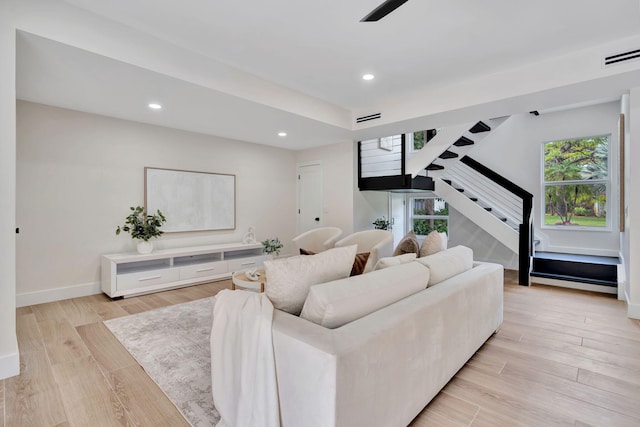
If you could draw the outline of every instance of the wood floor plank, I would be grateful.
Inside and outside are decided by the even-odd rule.
[[[19,348],[20,352],[37,351],[44,351],[44,341],[42,336],[34,312],[18,315],[16,317],[16,332],[18,339]]]
[[[584,402],[636,418],[639,425],[640,423],[640,409],[638,397],[629,397],[616,394],[578,382],[563,379],[531,368],[525,364],[515,361],[507,363],[500,376],[520,379],[529,383],[536,383],[556,393],[559,393],[572,398],[578,399]]]
[[[87,356],[51,366],[53,373],[59,386],[65,410],[70,424],[80,426],[126,426],[132,423],[122,404],[104,376],[92,356]]]
[[[110,373],[108,377],[119,399],[136,425],[153,427],[158,425],[189,426],[180,413],[161,390],[149,377],[139,365],[133,365]]]
[[[620,341],[616,343],[608,343],[588,338],[582,338],[582,346],[588,348],[605,352],[609,352],[615,354],[632,358],[637,358],[640,354],[640,342],[625,340],[627,341]]]
[[[454,425],[469,426],[475,417],[480,408],[479,406],[465,401],[458,398],[445,392],[441,392],[429,403],[428,407],[430,411],[437,413],[449,421],[450,425]]]
[[[45,351],[32,351],[20,354],[20,375],[5,380],[5,414],[7,426],[53,426],[63,423],[67,420],[58,386],[54,377]]]
[[[51,320],[60,320],[66,318],[66,314],[62,308],[59,302],[53,302],[31,306],[32,309],[35,314],[38,321]]]
[[[0,380],[0,427],[4,427],[5,425],[5,382],[4,380]]]
[[[100,301],[96,302],[90,302],[90,304],[93,309],[100,317],[103,321],[121,317],[131,314],[119,305],[111,301]]]
[[[640,395],[640,385],[628,382],[621,379],[613,378],[609,376],[593,372],[583,369],[579,369],[577,382],[624,396],[638,399]]]
[[[448,418],[444,416],[440,413],[433,411],[427,408],[417,417],[409,424],[409,427],[458,427],[467,426],[467,424],[460,424],[452,421]]]
[[[509,323],[502,326],[500,332],[507,331],[513,334],[521,334],[519,341],[525,340],[530,337],[543,338],[573,344],[578,346],[582,344],[582,337],[577,336],[555,331],[548,330],[535,327],[535,325],[530,325],[525,327],[517,324]],[[504,333],[499,335],[504,336]]]
[[[105,374],[120,369],[137,364],[137,362],[108,329],[102,322],[79,326],[76,330],[91,354],[94,358]]]
[[[67,318],[72,326],[77,326],[101,321],[102,319],[93,309],[89,303],[82,300],[83,299],[72,299],[61,301],[59,303],[65,313]]]
[[[148,311],[154,309],[143,301],[133,300],[135,301],[130,301],[126,304],[121,304],[121,308],[129,314],[136,314],[142,312]]]
[[[507,362],[503,359],[490,356],[486,351],[480,351],[473,356],[467,363],[468,364],[492,374],[498,375],[503,369]]]
[[[90,353],[75,329],[66,319],[54,320],[49,320],[51,319],[38,322],[38,326],[42,335],[46,351],[52,365],[59,363],[63,363],[72,359],[88,356]]]
[[[488,410],[484,408],[481,408],[471,424],[471,427],[495,427],[500,426],[519,427],[523,427],[527,425],[519,422],[511,418],[508,418],[502,415]]]
[[[592,421],[599,425],[632,426],[636,427],[640,423],[640,419],[629,416],[598,406],[586,403],[576,398],[561,393],[555,388],[546,384],[534,381],[521,375],[506,376],[505,371],[510,368],[508,363],[501,375],[497,377],[489,375],[472,367],[467,367],[461,370],[455,377],[481,385],[495,392],[503,394],[512,393],[522,396],[526,396],[528,400],[538,406],[545,408],[553,408],[571,419],[571,424],[577,420],[584,421]]]

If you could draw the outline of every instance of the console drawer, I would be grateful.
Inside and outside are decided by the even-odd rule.
[[[180,280],[179,279],[179,270],[175,268],[163,268],[165,269],[150,270],[132,273],[117,275],[117,290],[119,291],[146,287]]]
[[[263,261],[265,258],[265,256],[260,256],[242,258],[228,260],[228,271],[231,272],[253,269],[261,268],[263,265]]]
[[[197,264],[185,266],[180,267],[180,280],[185,280],[203,277],[214,276],[226,273],[228,272],[227,263],[226,261],[216,261],[218,262],[213,262]]]

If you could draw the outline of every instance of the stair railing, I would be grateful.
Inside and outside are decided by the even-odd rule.
[[[476,190],[478,198],[487,201],[487,204],[499,205],[500,215],[506,219],[507,224],[517,229],[519,236],[519,268],[518,281],[520,285],[528,286],[530,282],[529,274],[532,266],[533,249],[533,223],[532,219],[533,195],[516,184],[468,156],[464,156],[459,162],[471,169],[484,178],[481,191]],[[460,167],[454,180],[459,176],[462,181],[469,180],[477,187],[479,180],[477,176],[467,175],[467,177]]]

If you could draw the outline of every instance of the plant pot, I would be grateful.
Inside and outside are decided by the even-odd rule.
[[[137,249],[138,253],[143,254],[148,254],[152,252],[153,248],[153,243],[149,241],[140,241],[137,245]]]

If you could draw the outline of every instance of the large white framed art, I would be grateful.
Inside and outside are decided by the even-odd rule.
[[[235,175],[168,169],[145,167],[145,209],[150,213],[159,209],[167,218],[167,222],[163,225],[162,230],[166,232],[178,232],[235,229]]]

